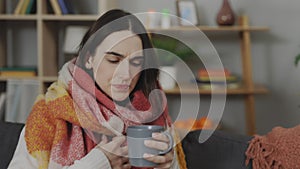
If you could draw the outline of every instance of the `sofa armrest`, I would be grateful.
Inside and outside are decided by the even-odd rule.
[[[12,123],[0,121],[0,164],[0,169],[6,169],[8,166],[12,158],[18,142],[21,131],[24,126],[24,124],[14,123]]]
[[[187,164],[189,169],[200,169],[198,168],[205,169],[248,169],[252,168],[251,165],[245,166],[245,160],[246,158],[245,153],[248,146],[248,142],[252,137],[244,135],[229,134],[223,131],[215,131],[211,137],[205,142],[201,144],[198,141],[199,134],[206,130],[197,130],[189,133],[182,141],[183,148],[186,156]]]

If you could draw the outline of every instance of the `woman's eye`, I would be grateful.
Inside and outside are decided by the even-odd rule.
[[[107,61],[114,64],[119,63],[119,60],[109,60]]]
[[[142,65],[143,63],[143,58],[137,57],[139,58],[135,58],[130,60],[130,64],[137,67]]]
[[[106,59],[109,63],[116,64],[120,62],[120,59],[116,58],[106,58]]]

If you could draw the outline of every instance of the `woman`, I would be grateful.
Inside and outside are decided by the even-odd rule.
[[[130,125],[153,124],[171,127],[171,122],[162,95],[156,90],[160,88],[157,81],[158,71],[156,67],[155,57],[150,40],[144,27],[135,16],[121,10],[110,10],[95,22],[84,36],[80,46],[78,57],[65,64],[60,71],[58,80],[49,87],[45,95],[39,96],[27,120],[26,125],[21,134],[19,142],[9,168],[100,168],[126,169],[132,168],[127,157],[126,134],[126,128]],[[173,150],[164,155],[158,155],[145,154],[143,158],[159,164],[157,168],[185,168],[184,156],[180,145],[177,145]],[[169,141],[163,134],[153,134],[153,141],[144,142],[146,146],[161,150],[168,148]]]

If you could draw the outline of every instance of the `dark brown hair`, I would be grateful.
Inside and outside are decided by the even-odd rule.
[[[81,42],[79,47],[77,63],[76,64],[82,68],[91,75],[94,73],[90,70],[85,68],[85,64],[87,60],[87,55],[94,55],[95,51],[98,46],[106,37],[112,33],[124,30],[128,30],[133,32],[140,38],[142,42],[144,58],[143,69],[140,76],[139,80],[134,90],[142,90],[147,98],[151,91],[158,88],[157,77],[158,79],[157,59],[150,39],[144,26],[137,17],[129,13],[118,9],[114,9],[107,12],[100,17],[90,28],[86,33],[83,38]]]

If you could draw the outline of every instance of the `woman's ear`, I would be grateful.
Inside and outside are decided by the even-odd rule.
[[[92,69],[93,59],[93,57],[92,56],[88,56],[88,58],[85,64],[85,67],[88,69]]]

